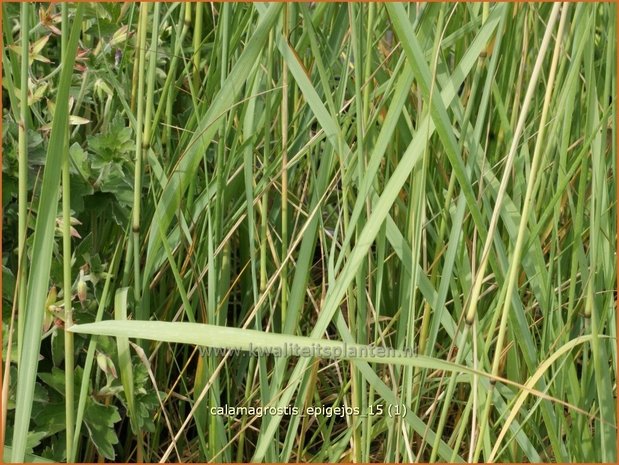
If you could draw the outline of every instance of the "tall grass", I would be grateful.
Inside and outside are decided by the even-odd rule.
[[[616,462],[616,156],[615,4],[397,4],[128,3],[49,6],[3,4],[3,82],[7,91],[3,121],[3,263],[4,335],[3,358],[7,367],[5,459],[70,461],[325,462],[507,461]],[[279,407],[262,415],[218,415],[218,408]],[[310,353],[248,354],[249,349],[280,350],[293,347]],[[308,414],[309,407],[342,408],[342,414]]]

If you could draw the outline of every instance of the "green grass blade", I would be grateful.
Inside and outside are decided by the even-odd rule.
[[[68,104],[70,87],[84,7],[81,3],[77,6],[65,55],[62,61],[62,68],[56,102],[56,106],[43,178],[41,196],[34,234],[33,255],[37,260],[36,265],[32,266],[29,274],[26,301],[27,314],[17,384],[16,412],[11,457],[11,462],[23,462],[25,457],[26,441],[30,421],[41,339],[41,329],[45,310],[44,306],[47,294],[54,239],[54,232],[58,203],[58,198],[62,161],[66,155],[63,151],[65,135],[67,133],[69,111]]]
[[[202,119],[178,165],[171,174],[154,213],[150,229],[160,228],[166,232],[173,218],[177,213],[181,198],[185,192],[206,148],[218,130],[218,121],[230,108],[234,102],[234,98],[240,93],[247,74],[247,69],[252,67],[262,50],[270,32],[278,17],[281,4],[271,4],[256,29],[251,39],[231,71],[218,94],[214,99],[207,112]],[[149,282],[153,272],[155,259],[159,256],[158,252],[161,246],[159,242],[160,238],[159,234],[150,234],[142,286]]]

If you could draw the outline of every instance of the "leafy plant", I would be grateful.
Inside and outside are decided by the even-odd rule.
[[[2,4],[3,66],[3,329],[5,461],[270,462],[616,462],[616,148],[616,6],[611,3],[418,3],[182,3]],[[311,351],[307,354],[250,353],[248,349],[283,349],[288,344]],[[357,351],[347,356],[329,356],[317,350],[343,351]],[[233,407],[241,409],[231,415],[215,413]],[[255,416],[256,408],[276,409]]]

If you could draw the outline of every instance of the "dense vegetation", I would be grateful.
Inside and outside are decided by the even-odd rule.
[[[616,93],[616,6],[612,3],[537,4],[137,3],[56,4],[2,3],[3,72],[2,287],[4,458],[11,461],[319,461],[324,462],[503,461],[616,462]],[[396,348],[385,356],[358,352],[347,358],[253,355],[224,350],[251,347],[272,350],[290,342],[302,348]],[[289,408],[260,416],[248,408]],[[216,415],[216,411],[244,407],[233,414]]]

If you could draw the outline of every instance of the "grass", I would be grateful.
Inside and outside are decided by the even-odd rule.
[[[3,367],[4,456],[6,461],[351,462],[616,462],[616,116],[616,7],[612,4],[388,4],[95,3],[75,5],[3,4]],[[341,409],[342,415],[304,414],[310,408]],[[269,407],[264,416],[249,414],[248,407]],[[225,407],[241,408],[236,415],[215,414]]]

